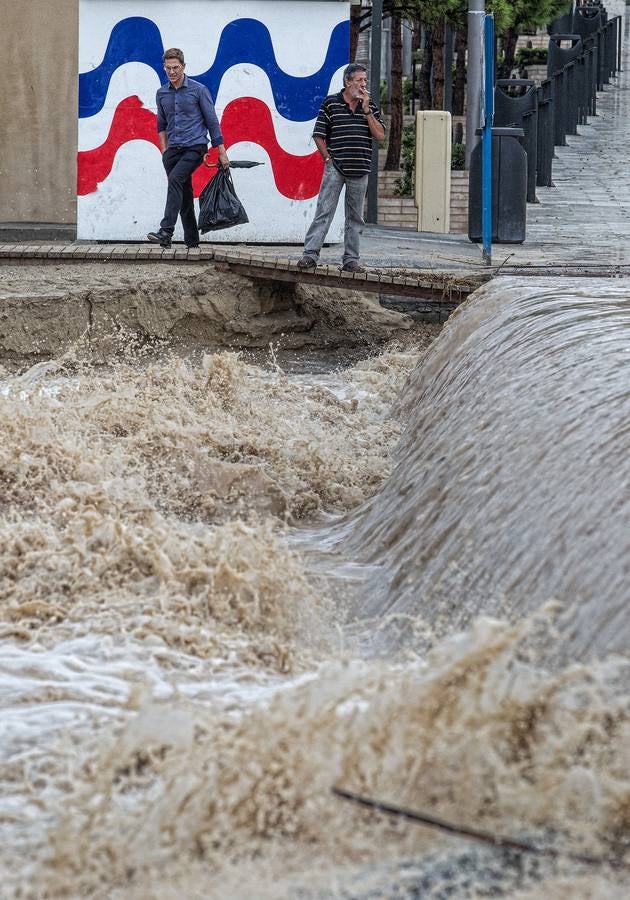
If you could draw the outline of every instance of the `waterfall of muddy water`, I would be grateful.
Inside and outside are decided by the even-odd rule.
[[[559,614],[549,647],[538,646],[542,658],[564,663],[628,651],[630,644],[630,449],[630,288],[626,281],[499,278],[479,291],[451,317],[445,330],[405,385],[397,413],[408,421],[390,479],[341,530],[343,551],[354,563],[366,563],[368,573],[356,604],[357,616],[371,618],[377,645],[422,644],[423,639],[464,627],[480,612],[517,619],[555,600]]]
[[[405,536],[421,551],[438,529],[423,515],[453,480],[463,517],[479,503],[475,462],[498,494],[513,491],[504,466],[517,436],[509,433],[486,467],[488,421],[509,414],[502,392],[548,402],[547,427],[528,431],[529,452],[543,439],[554,480],[583,459],[573,454],[560,399],[590,415],[590,450],[604,463],[598,440],[611,447],[614,411],[622,406],[618,353],[617,330],[624,308],[620,291],[593,300],[581,294],[501,282],[462,309],[428,353],[386,347],[380,354],[342,371],[300,377],[254,366],[229,353],[137,363],[123,354],[106,372],[68,354],[0,381],[0,897],[33,898],[329,900],[333,898],[626,898],[630,886],[624,870],[506,854],[360,810],[331,796],[333,784],[471,826],[602,857],[623,856],[630,826],[630,662],[612,655],[589,664],[545,669],[525,649],[531,627],[477,617],[464,633],[444,636],[426,655],[360,656],[345,627],[358,571],[372,573],[370,616],[407,601],[394,580],[389,603],[382,587],[401,562]],[[600,472],[581,513],[601,528],[599,588],[610,591],[620,566],[603,544],[612,536],[610,521],[593,521],[610,473]],[[402,470],[416,473],[412,445],[428,436],[452,464],[427,459],[427,478],[442,464],[442,480],[429,492],[419,474],[408,492],[396,488]],[[324,577],[313,566],[315,528],[320,546],[338,544]],[[615,461],[620,486],[607,513],[621,528],[623,456]],[[566,454],[565,466],[552,465],[551,425]],[[519,370],[546,370],[549,394]],[[485,558],[500,568],[498,524]],[[590,553],[591,531],[575,529],[584,556]],[[548,481],[549,505],[571,503]],[[468,445],[480,447],[463,468],[455,464]],[[497,523],[490,490],[483,497],[491,522]],[[506,499],[502,507],[508,529],[515,513]],[[543,503],[548,542],[553,517]],[[421,579],[424,572],[411,567],[402,577]],[[391,569],[381,545],[390,536]],[[537,535],[525,530],[527,556]]]

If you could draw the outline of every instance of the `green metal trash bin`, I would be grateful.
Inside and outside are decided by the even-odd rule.
[[[492,127],[492,243],[524,243],[526,234],[527,181],[527,155],[521,143],[524,137],[523,128],[508,128]],[[469,213],[468,236],[471,241],[479,244],[482,240],[481,142],[472,150],[469,177]]]

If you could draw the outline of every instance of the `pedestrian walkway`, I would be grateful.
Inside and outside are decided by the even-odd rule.
[[[537,203],[527,205],[526,241],[523,245],[494,244],[492,250],[493,269],[500,269],[503,273],[528,272],[555,274],[630,274],[630,7],[622,6],[610,14],[623,14],[622,71],[598,94],[597,115],[578,127],[578,136],[567,136],[567,146],[557,148],[553,164],[553,187],[537,187]],[[368,228],[364,240],[363,260],[368,263],[382,264],[386,250],[393,265],[409,265],[465,272],[481,266],[481,248],[459,235],[450,235],[446,239],[399,230],[383,234],[383,229]]]
[[[618,0],[607,3],[610,15],[623,14],[622,70],[598,95],[596,117],[590,117],[587,124],[578,126],[578,136],[567,136],[567,146],[557,147],[553,165],[553,187],[537,187],[537,204],[528,204],[525,244],[493,244],[491,269],[484,264],[480,247],[461,234],[440,236],[378,226],[366,226],[361,245],[362,261],[371,269],[400,278],[410,274],[443,278],[468,279],[493,272],[568,275],[589,274],[630,275],[630,13],[630,8]],[[96,245],[41,243],[1,244],[0,263],[64,260],[161,261],[170,260],[200,262],[221,261],[227,255],[234,264],[240,261],[257,265],[262,260],[272,268],[293,269],[289,261],[298,259],[301,249],[294,246],[226,245],[203,244],[200,252],[174,246],[170,251],[138,244]],[[327,246],[319,259],[327,277],[332,277],[334,267],[340,265],[340,246]]]
[[[528,206],[527,241],[509,261],[510,265],[532,264],[559,267],[598,267],[630,266],[630,76],[629,7],[624,7],[622,55],[622,70],[598,96],[597,116],[590,118],[587,125],[578,127],[578,136],[567,137],[567,146],[556,149],[557,158],[553,163],[553,187],[537,188],[538,204]],[[495,253],[498,262],[500,251],[497,246]]]

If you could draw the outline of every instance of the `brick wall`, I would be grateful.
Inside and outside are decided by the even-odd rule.
[[[417,229],[417,211],[413,197],[399,197],[394,194],[396,180],[401,177],[401,172],[384,172],[379,172],[378,223],[385,226]],[[467,233],[468,227],[468,171],[451,171],[450,233]]]
[[[522,48],[526,48],[531,45],[532,48],[548,49],[549,37],[546,27],[539,27],[535,35],[530,35],[524,34],[519,36],[516,46],[516,52]]]
[[[468,171],[452,170],[451,175],[450,218],[450,233],[467,233],[468,229]]]
[[[412,228],[417,229],[417,211],[413,197],[378,197],[378,223],[382,225],[387,225],[395,227]]]
[[[534,81],[539,84],[543,81],[547,79],[547,64],[538,64],[536,65],[529,66],[525,69],[526,77]]]

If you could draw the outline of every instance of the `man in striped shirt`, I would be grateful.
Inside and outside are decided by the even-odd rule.
[[[313,132],[314,141],[324,160],[324,169],[315,216],[306,235],[303,255],[296,265],[303,270],[315,267],[323,244],[336,210],[341,190],[345,186],[345,217],[343,271],[358,272],[365,271],[359,261],[359,243],[364,223],[363,210],[372,155],[372,142],[384,140],[385,132],[379,109],[369,98],[366,67],[352,62],[343,72],[343,91],[326,97],[321,106]]]

